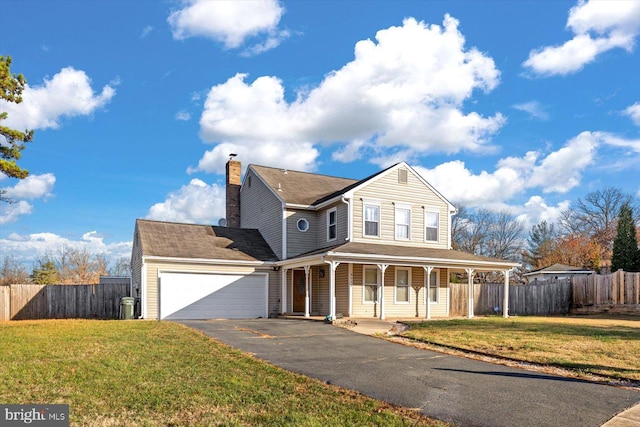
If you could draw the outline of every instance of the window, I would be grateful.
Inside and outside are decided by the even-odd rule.
[[[366,204],[364,206],[364,236],[375,237],[379,237],[380,229],[380,205]]]
[[[425,211],[425,241],[438,241],[439,221],[439,213],[437,212]]]
[[[432,269],[430,276],[430,280],[428,293],[430,302],[433,303],[438,303],[439,297],[439,293],[438,291],[439,287],[438,282],[438,278],[437,269]],[[426,302],[426,294],[425,296],[425,304]]]
[[[410,238],[411,206],[396,206],[395,214],[396,230],[396,239],[401,240],[409,240]]]
[[[410,303],[410,270],[406,268],[396,268],[396,275],[395,288],[396,292],[395,299],[396,303]]]
[[[304,218],[302,218],[297,221],[297,229],[302,232],[306,232],[309,228],[309,222]]]
[[[364,277],[363,302],[378,303],[378,271],[377,267],[364,267]]]
[[[335,207],[327,212],[327,241],[335,240],[337,237],[337,211]]]

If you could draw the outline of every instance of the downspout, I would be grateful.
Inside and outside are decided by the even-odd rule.
[[[141,289],[141,314],[140,318],[145,319],[147,318],[147,282],[146,265],[142,257],[141,266],[142,264],[141,271],[141,285],[140,283]]]
[[[281,232],[282,238],[282,255],[281,259],[283,260],[287,259],[287,218],[286,213],[287,213],[285,204],[286,203],[282,202],[282,234]]]
[[[347,204],[348,208],[347,232],[347,236],[345,240],[347,241],[351,241],[352,223],[352,205],[349,200],[342,196],[341,201],[341,202]]]

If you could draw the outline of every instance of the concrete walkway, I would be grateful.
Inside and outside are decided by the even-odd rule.
[[[500,365],[414,348],[367,336],[321,323],[276,319],[256,320],[194,321],[180,322],[232,346],[283,368],[339,386],[357,391],[377,399],[409,408],[416,408],[426,415],[462,426],[518,427],[599,427],[623,411],[640,403],[640,393],[634,391]],[[394,323],[374,323],[360,322],[355,328],[370,334],[383,333]],[[632,422],[635,412],[620,414],[620,419]],[[614,427],[630,426],[634,424],[619,424]]]

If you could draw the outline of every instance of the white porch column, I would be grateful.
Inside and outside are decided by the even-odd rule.
[[[281,271],[281,313],[286,315],[287,311],[287,269],[283,268]]]
[[[474,269],[468,268],[466,270],[468,277],[468,318],[474,318],[474,287],[473,283]]]
[[[311,266],[308,265],[304,267],[305,273],[305,313],[304,315],[307,319],[310,315],[310,308],[309,304],[310,300],[309,298],[310,276],[310,270]]]
[[[337,268],[340,264],[340,262],[334,261],[325,261],[325,263],[329,264],[330,269],[329,284],[330,313],[329,313],[331,321],[336,319],[336,310],[335,273]]]
[[[389,265],[385,264],[378,264],[377,266],[381,271],[381,280],[379,296],[380,314],[380,319],[383,320],[385,319],[385,315],[384,292],[385,276],[385,272]]]
[[[509,315],[509,270],[504,270],[504,280],[503,303],[503,317],[508,319]]]
[[[426,277],[426,319],[429,320],[431,319],[431,315],[430,302],[431,304],[430,295],[430,278],[433,267],[429,266],[423,266],[424,269],[427,276]]]

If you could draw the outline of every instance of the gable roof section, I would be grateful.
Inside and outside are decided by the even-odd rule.
[[[341,192],[346,187],[358,181],[351,179],[289,170],[256,165],[251,165],[248,167],[255,172],[271,190],[275,195],[287,204],[307,206],[312,206],[323,200],[329,195]]]
[[[387,168],[377,172],[363,179],[359,180],[289,170],[256,165],[249,166],[260,179],[270,188],[274,195],[286,204],[308,207],[314,207],[362,188],[369,183],[390,172],[404,166],[432,191],[448,205],[450,210],[454,211],[455,207],[436,189],[432,186],[406,162],[399,162]]]
[[[208,259],[212,260],[257,261],[269,262],[279,260],[273,252],[258,230],[190,224],[175,223],[138,219],[136,222],[143,256],[152,256],[176,258]]]

